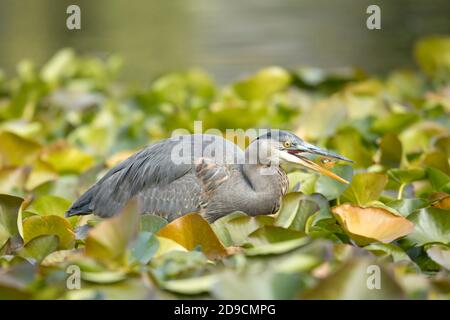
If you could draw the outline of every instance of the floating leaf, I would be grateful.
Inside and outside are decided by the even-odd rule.
[[[394,262],[405,261],[411,261],[411,260],[407,254],[399,247],[393,244],[389,243],[384,243],[376,242],[368,245],[363,248],[366,250],[368,250],[372,252],[376,255],[381,257],[390,256]]]
[[[307,244],[309,240],[306,238],[301,238],[297,239],[280,242],[268,244],[250,248],[246,248],[244,251],[246,255],[250,256],[269,255],[280,254],[288,252]]]
[[[299,231],[287,229],[281,227],[273,226],[263,226],[249,235],[247,242],[254,246],[258,246],[286,241],[294,240],[297,239],[302,238],[306,235],[304,233]]]
[[[406,217],[416,210],[424,208],[428,206],[429,202],[425,200],[421,199],[404,199],[400,200],[395,200],[391,202],[388,203],[387,206],[392,208],[405,217]]]
[[[262,70],[253,76],[248,79],[242,81],[235,84],[233,88],[243,99],[250,100],[264,100],[274,93],[282,90],[290,83],[291,79],[289,73],[285,70],[281,68],[277,67],[271,67]]]
[[[0,133],[0,166],[7,166],[5,165],[17,166],[31,163],[37,156],[41,148],[40,144],[32,140],[24,138],[11,132],[4,131]]]
[[[445,268],[445,269],[450,270],[450,249],[448,246],[440,245],[431,245],[426,251],[428,256],[434,261]]]
[[[227,246],[238,246],[243,244],[246,240],[249,234],[261,227],[265,225],[273,224],[274,218],[272,217],[260,215],[262,216],[251,217],[241,213],[235,213],[223,226],[222,233],[226,232],[227,236]]]
[[[321,138],[332,136],[336,131],[338,127],[347,117],[347,113],[343,102],[335,98],[330,98],[325,100],[321,100],[311,106],[311,107],[308,111],[301,114],[297,125],[296,134],[301,137],[307,140],[317,140]]]
[[[157,232],[165,226],[166,226],[168,222],[163,218],[155,215],[148,214],[144,214],[141,216],[140,225],[140,230],[143,231],[152,233],[156,233]]]
[[[162,237],[156,237],[158,240],[159,244],[158,249],[154,255],[155,258],[163,255],[170,252],[175,251],[187,252],[188,250],[176,242],[170,239]]]
[[[437,191],[441,191],[449,193],[450,191],[450,177],[441,171],[437,169],[433,168],[427,168],[426,173],[427,171],[427,176],[431,183],[434,190]]]
[[[53,168],[52,166],[40,160],[36,160],[33,164],[31,171],[27,179],[25,187],[28,190],[32,190],[41,185],[50,181],[54,181],[58,178],[58,174]]]
[[[320,175],[315,184],[315,192],[321,194],[330,201],[337,198],[348,188],[347,184],[343,183],[324,175]],[[337,165],[330,170],[347,181],[352,181],[353,171],[353,167],[350,165]]]
[[[247,214],[246,214],[242,212],[234,212],[232,213],[224,216],[218,219],[211,224],[211,226],[213,230],[223,244],[227,247],[232,246],[234,243],[229,231],[227,227],[228,226],[228,222],[236,218],[241,217],[247,217]]]
[[[131,247],[131,252],[133,259],[140,263],[144,265],[148,263],[158,250],[159,246],[159,242],[157,238],[152,233],[148,232],[140,232],[136,240]]]
[[[59,245],[59,239],[57,235],[44,235],[46,234],[35,237],[31,240],[17,253],[19,256],[39,262],[43,261],[45,257],[46,257],[50,254],[58,249]]]
[[[102,284],[110,284],[119,282],[125,280],[127,277],[126,273],[125,273],[121,271],[110,271],[94,272],[90,272],[84,271],[82,272],[81,273],[81,278],[85,281]]]
[[[291,228],[297,230],[304,231],[307,219],[312,215],[324,207],[324,205],[328,207],[328,202],[324,197],[318,194],[310,195],[306,195],[297,192],[293,193],[290,193],[283,197],[282,205],[276,218],[274,225],[286,228]]]
[[[397,182],[401,184],[406,184],[423,179],[424,177],[425,179],[425,172],[423,169],[419,168],[399,169],[394,168],[389,170],[388,171],[388,175]]]
[[[88,154],[83,152],[76,148],[63,144],[55,144],[46,150],[41,156],[41,160],[49,164],[59,173],[81,173],[85,171],[91,167],[94,163],[94,158]]]
[[[12,167],[0,169],[0,193],[8,194],[13,192],[17,192],[18,190],[22,190],[27,176],[28,170],[23,167]]]
[[[68,249],[73,248],[75,240],[75,235],[72,228],[71,224],[65,219],[61,217],[53,215],[46,216],[33,216],[26,218],[23,222],[23,227],[24,239],[25,245],[33,239],[39,236],[46,235],[56,235],[59,239],[59,249]]]
[[[431,152],[426,153],[423,157],[423,163],[425,166],[432,167],[439,170],[448,175],[450,175],[450,170],[449,159],[446,154],[440,151],[436,150]]]
[[[205,276],[189,278],[185,279],[171,280],[163,282],[162,285],[164,289],[181,294],[190,295],[194,295],[204,293],[210,291],[217,281],[217,275],[205,275]]]
[[[394,133],[398,133],[402,131],[414,123],[421,119],[419,116],[413,113],[393,113],[385,117],[377,119],[373,124],[372,129],[374,131],[381,134]]]
[[[168,238],[173,240],[189,250],[194,250],[198,245],[201,249],[209,258],[214,259],[224,257],[227,255],[225,248],[214,233],[207,221],[202,218],[199,214],[193,213],[183,216],[173,221],[157,232],[157,236]]]
[[[430,243],[436,243],[450,244],[450,212],[448,211],[436,208],[424,208],[408,216],[408,219],[413,222],[415,226],[413,232],[406,237],[413,243],[418,246]]]
[[[375,200],[378,200],[383,190],[386,185],[388,180],[386,175],[375,173],[361,173],[353,176],[353,179],[349,186],[342,195],[342,201],[348,201],[355,204],[362,205]]]
[[[366,208],[345,204],[334,208],[333,207],[332,211],[347,234],[359,244],[364,245],[376,241],[387,243],[411,233],[415,225],[403,217],[397,216],[386,210],[381,208],[376,208],[370,207]]]
[[[414,54],[417,61],[424,72],[431,76],[448,76],[450,73],[450,38],[445,36],[429,36],[431,37],[424,38],[417,42],[414,49]]]
[[[33,201],[32,206],[32,211],[36,211],[39,215],[43,216],[50,215],[55,215],[63,217],[65,213],[69,208],[71,204],[71,202],[63,198],[57,196],[49,195],[46,195],[39,197]]]
[[[134,206],[134,203],[129,203],[119,214],[102,222],[89,230],[88,235],[85,241],[86,250],[86,254],[91,257],[108,262],[123,262],[127,248],[134,239],[138,232],[140,216]]]
[[[82,250],[59,250],[51,253],[45,257],[41,264],[43,266],[54,266],[56,267],[67,262],[74,261],[81,258],[82,254]]]
[[[399,167],[402,161],[402,145],[397,135],[392,133],[388,133],[381,138],[380,145],[380,163],[385,166],[390,167]]]
[[[330,141],[331,148],[335,150],[340,154],[354,161],[354,166],[358,168],[370,166],[373,162],[373,158],[372,153],[368,148],[364,146],[362,138],[359,132],[355,129],[351,128],[348,128],[341,131],[334,135]]]
[[[20,209],[24,199],[18,197],[7,195],[0,194],[0,246],[1,248],[10,237],[19,237],[18,217]]]
[[[313,288],[302,295],[302,299],[323,299],[328,300],[332,299],[345,300],[355,300],[364,299],[369,300],[392,299],[399,299],[404,297],[403,291],[392,274],[383,267],[367,259],[360,258],[350,260],[343,265],[334,273],[322,280]]]

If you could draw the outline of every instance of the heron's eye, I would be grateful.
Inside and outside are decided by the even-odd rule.
[[[285,141],[283,144],[285,148],[290,148],[291,146],[291,142],[289,141]]]

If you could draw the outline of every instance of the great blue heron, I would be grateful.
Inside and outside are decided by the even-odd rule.
[[[307,158],[308,153],[346,161],[352,161],[342,156],[322,149],[304,141],[292,133],[280,130],[270,130],[261,135],[250,143],[245,151],[230,141],[214,135],[188,135],[160,141],[141,150],[114,167],[75,202],[67,212],[65,216],[82,215],[93,213],[102,217],[114,216],[131,198],[137,198],[141,212],[159,215],[170,221],[190,212],[198,212],[210,222],[235,211],[241,211],[251,215],[273,214],[279,209],[281,198],[288,190],[288,180],[285,171],[280,167],[280,163],[286,162],[300,165],[318,172],[345,183],[347,181]]]

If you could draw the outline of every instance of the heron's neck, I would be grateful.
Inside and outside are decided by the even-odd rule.
[[[251,215],[264,214],[271,214],[279,205],[281,198],[287,190],[288,183],[287,176],[281,168],[277,166],[270,167],[259,164],[244,164],[243,167],[242,172],[250,188],[249,192],[246,195],[246,207],[244,211]]]
[[[267,166],[259,164],[243,164],[243,174],[246,179],[252,190],[258,193],[262,193],[268,195],[272,195],[275,197],[279,197],[285,193],[287,186],[286,187],[287,179],[285,172],[278,166]]]

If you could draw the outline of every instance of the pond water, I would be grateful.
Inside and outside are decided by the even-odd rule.
[[[278,65],[291,68],[304,65],[328,68],[355,65],[376,73],[384,73],[393,68],[414,66],[411,50],[415,40],[427,34],[450,34],[450,0],[397,0],[393,1],[345,0],[244,0],[237,1],[201,0],[98,0],[94,1],[40,0],[0,0],[0,68],[11,74],[19,60],[29,58],[42,65],[56,50],[65,47],[74,47],[78,52],[103,56],[113,53],[121,54],[125,62],[123,75],[125,79],[145,82],[162,73],[192,67],[200,67],[213,74],[218,82],[225,83],[268,65]],[[66,7],[73,3],[79,4],[82,11],[82,30],[70,31],[66,28]],[[381,6],[382,29],[370,31],[366,27],[366,7],[371,4],[377,4]]]

